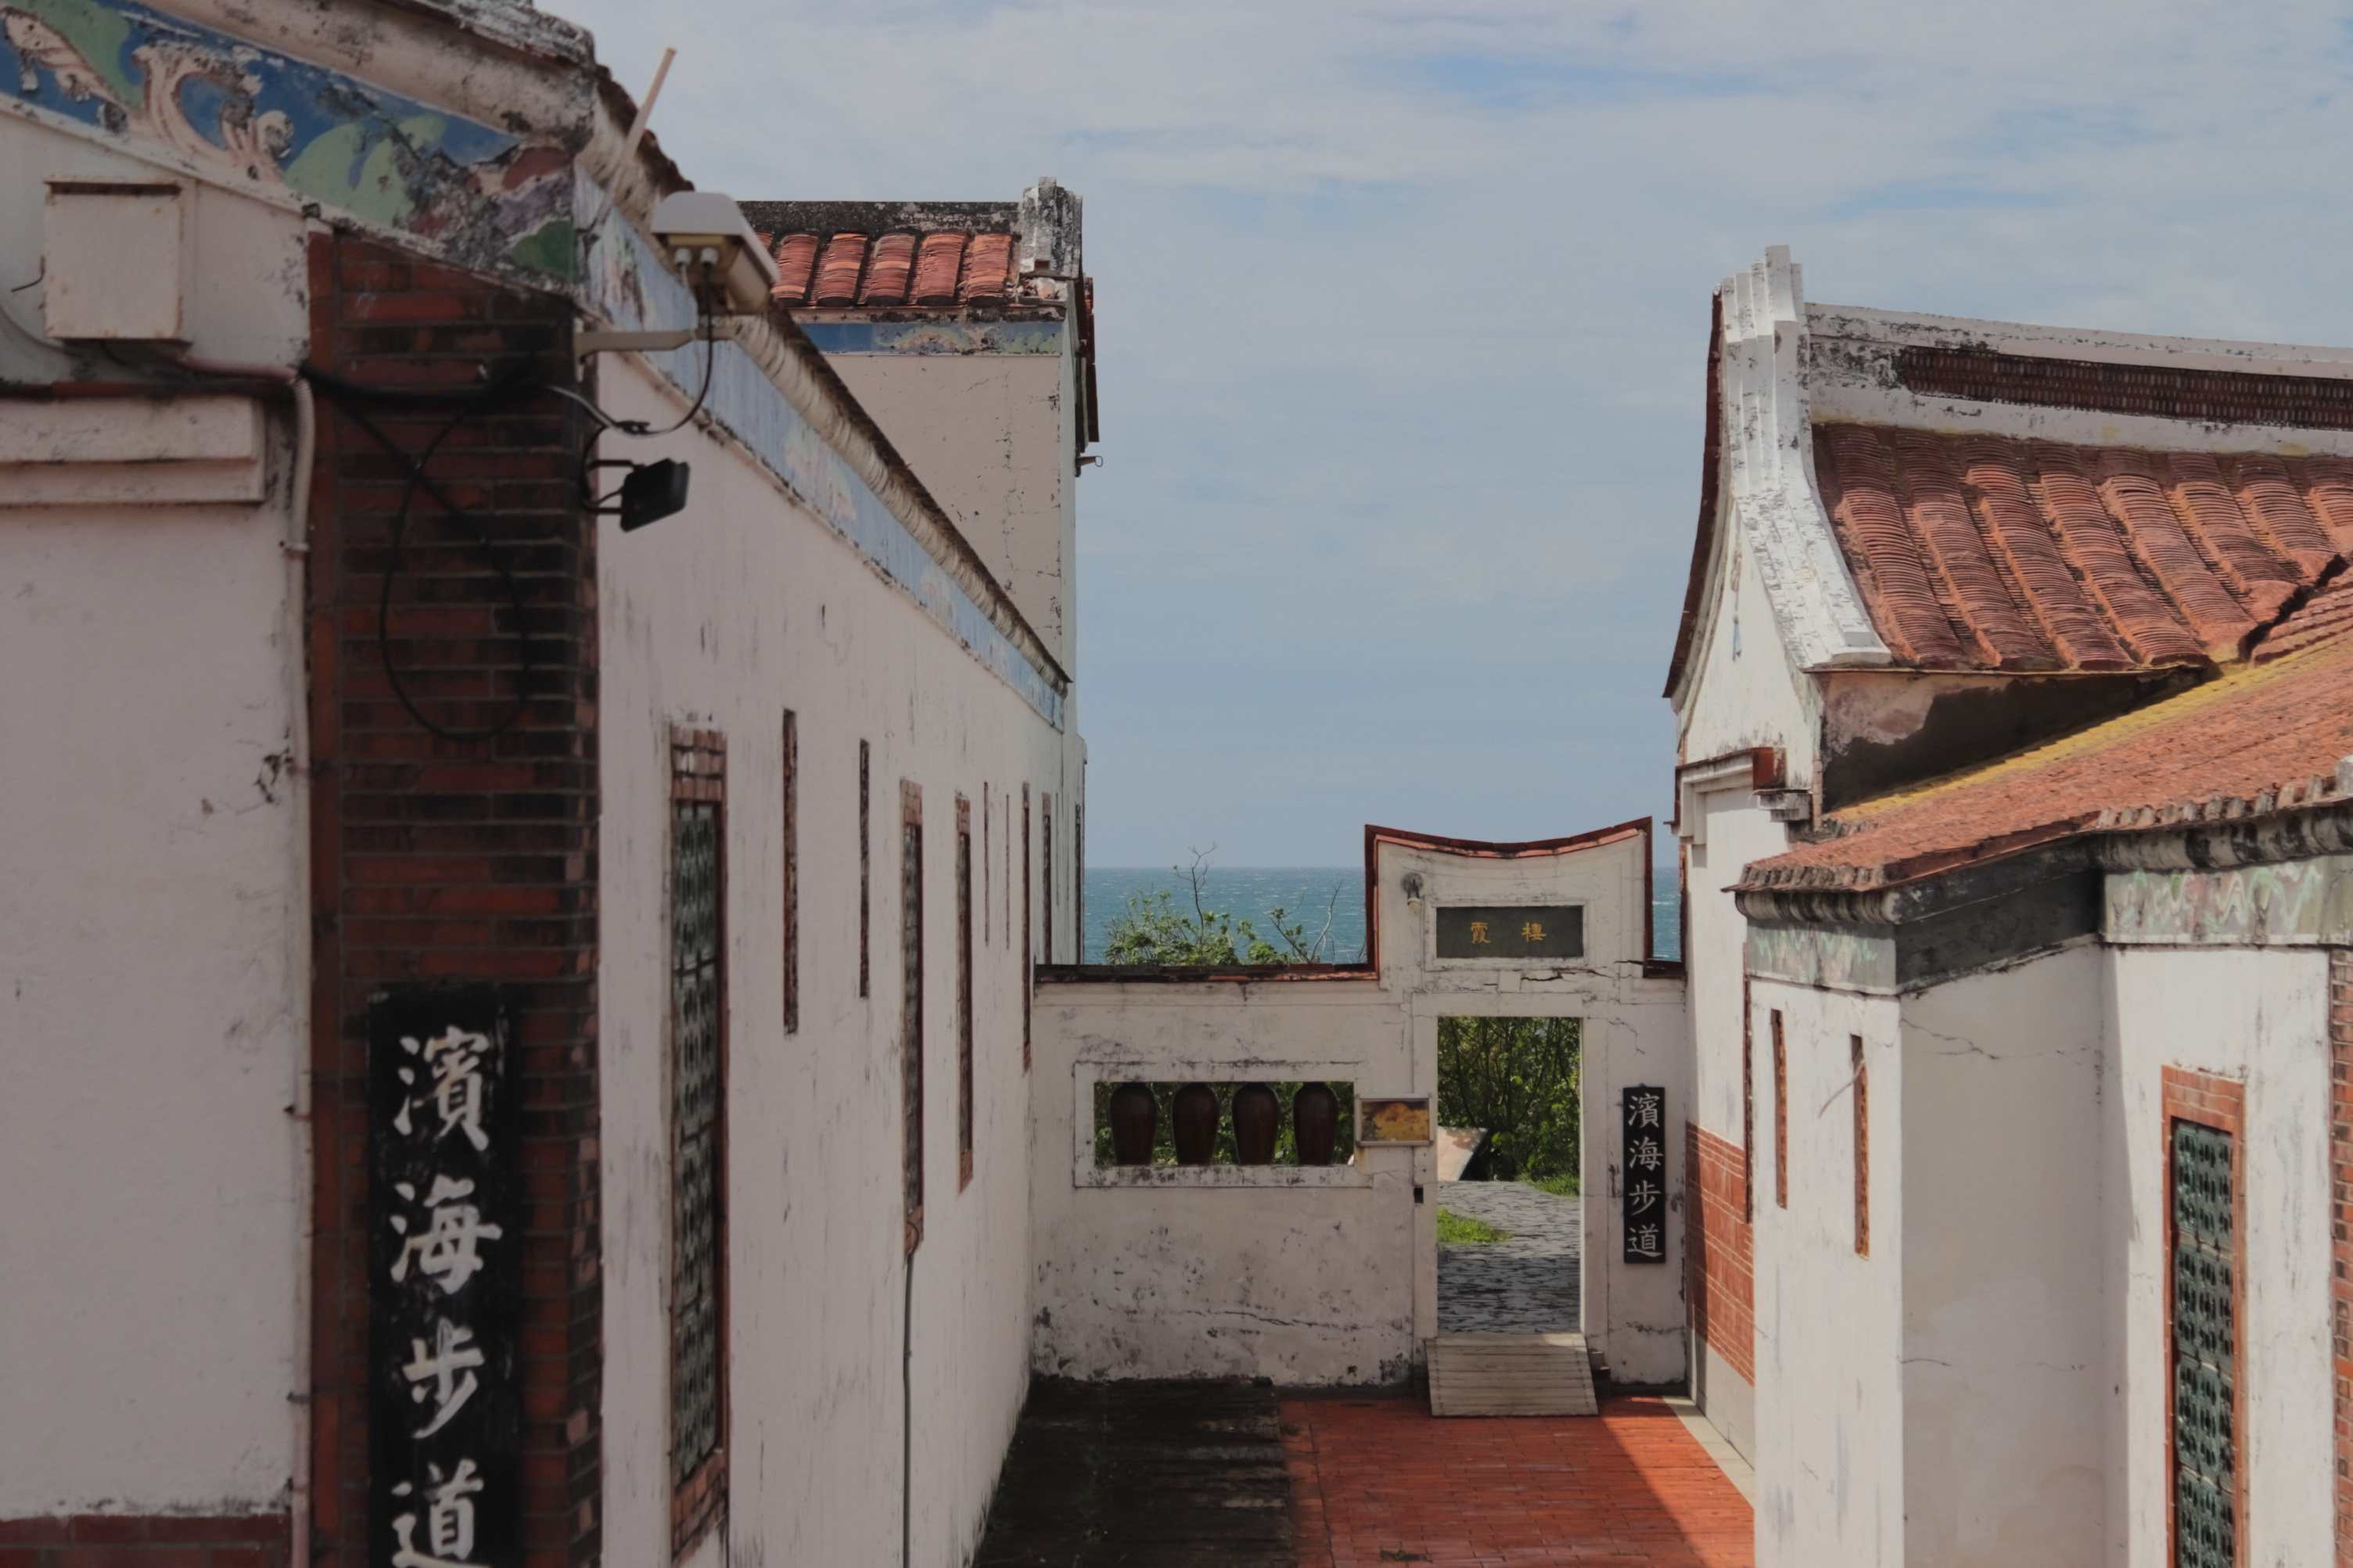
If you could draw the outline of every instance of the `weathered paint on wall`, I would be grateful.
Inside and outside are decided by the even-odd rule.
[[[881,426],[1066,670],[1076,668],[1075,606],[1077,453],[1071,416],[1077,363],[1059,323],[1009,323],[981,329],[945,323],[911,323],[896,343],[865,352],[827,346],[832,366]],[[1019,326],[1027,350],[949,354],[905,345],[943,342],[948,333],[1010,333]]]
[[[0,880],[0,1188],[15,1195],[0,1244],[0,1517],[89,1512],[241,1512],[282,1507],[293,1463],[289,1397],[297,1392],[297,1132],[291,1116],[305,1025],[294,955],[308,910],[297,864],[285,533],[287,454],[282,439],[273,457],[271,498],[255,506],[0,509],[0,573],[12,586],[0,629],[1,789],[10,803],[9,875]]]
[[[897,1537],[902,1502],[902,1335],[906,1300],[901,1246],[897,801],[902,778],[923,788],[925,829],[927,1203],[924,1236],[913,1265],[913,1499],[916,1561],[959,1562],[971,1551],[1027,1380],[1029,1089],[1022,1069],[1023,956],[1016,921],[975,920],[975,1180],[957,1187],[955,824],[957,795],[973,803],[974,896],[998,899],[1022,784],[1056,800],[1060,836],[1079,782],[1076,742],[1050,726],[837,531],[783,490],[772,470],[721,438],[693,432],[634,445],[631,456],[691,458],[696,489],[686,511],[629,536],[608,522],[599,547],[602,658],[601,973],[605,1180],[607,1557],[659,1561],[668,1552],[668,1407],[667,725],[685,721],[728,736],[730,1364],[733,1399],[728,1543],[734,1561],[860,1562]],[[781,714],[797,712],[800,1029],[782,1032]],[[858,768],[860,741],[871,743],[871,994],[860,996]],[[668,425],[681,410],[675,392],[639,370],[612,365],[601,391],[615,413]],[[1074,941],[1069,857],[1057,855],[1059,949]],[[995,867],[983,883],[983,801]],[[1046,899],[1034,892],[1040,951]]]
[[[1689,1091],[1682,984],[1643,976],[1646,834],[1631,833],[1577,850],[1499,858],[1384,841],[1377,849],[1377,968],[1367,977],[1161,984],[1057,981],[1039,986],[1038,1132],[1033,1183],[1039,1280],[1032,1359],[1039,1370],[1079,1376],[1266,1375],[1286,1383],[1390,1382],[1403,1375],[1436,1328],[1435,1205],[1413,1203],[1412,1186],[1435,1180],[1429,1148],[1367,1149],[1351,1173],[1304,1185],[1271,1172],[1202,1182],[1134,1184],[1093,1179],[1090,1147],[1093,1082],[1113,1075],[1161,1080],[1342,1077],[1374,1096],[1434,1093],[1439,1020],[1449,1016],[1572,1016],[1585,1020],[1585,1332],[1622,1380],[1667,1383],[1683,1374],[1681,1139],[1670,1141],[1671,1250],[1665,1268],[1619,1265],[1617,1093],[1623,1083],[1664,1085],[1673,1121]],[[1447,904],[1573,903],[1584,907],[1588,956],[1575,962],[1437,959],[1435,910]]]
[[[1938,984],[1902,1003],[1902,1043],[1878,1042],[1872,1052],[1873,1098],[1892,1090],[1880,1066],[1901,1050],[1901,1110],[1872,1148],[1873,1234],[1891,1244],[1872,1267],[1902,1271],[1903,1562],[1943,1568],[2070,1568],[2099,1560],[2104,1537],[2106,1426],[2111,1414],[2110,1274],[2105,1264],[2105,955],[2082,944],[2010,970]]]
[[[2353,856],[2332,856],[2302,860],[2210,870],[2183,869],[2115,873],[2105,877],[2104,938],[2114,944],[2133,945],[2189,942],[2242,943],[2353,944]]]
[[[569,153],[331,68],[263,48],[212,27],[123,0],[18,0],[0,8],[0,29],[16,69],[0,71],[0,109],[112,143],[140,158],[288,208],[312,205],[384,233],[423,244],[462,265],[506,269],[560,282],[572,277],[574,254]]]

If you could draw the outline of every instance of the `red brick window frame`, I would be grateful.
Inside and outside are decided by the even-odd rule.
[[[1777,1206],[1785,1209],[1788,1206],[1788,1080],[1785,1027],[1782,1011],[1771,1010],[1769,1019],[1774,1098],[1775,1190]]]
[[[924,1000],[923,805],[920,786],[902,779],[901,786],[902,1043],[902,1094],[903,1253],[911,1258],[922,1240],[924,1222]]]
[[[2249,1381],[2245,1329],[2246,1205],[2243,1080],[2167,1065],[2162,1069],[2162,1192],[2166,1207],[2164,1280],[2168,1563],[2178,1566],[2181,1563],[2177,1494],[2179,1470],[2176,1418],[2176,1311],[2174,1301],[2177,1231],[2174,1161],[2176,1123],[2188,1122],[2228,1134],[2231,1141],[2232,1222],[2232,1419],[2238,1454],[2233,1468],[2236,1563],[2246,1562],[2247,1520],[2246,1404]]]
[[[1862,1035],[1850,1036],[1852,1072],[1854,1227],[1853,1248],[1857,1256],[1867,1258],[1870,1254],[1870,1156],[1868,1108],[1868,1064],[1865,1046]]]
[[[956,837],[957,963],[956,1026],[957,1031],[959,1192],[972,1181],[975,1168],[975,1108],[973,952],[973,846],[970,802],[960,794],[956,798]]]
[[[682,1559],[724,1516],[728,1491],[726,1108],[727,1096],[725,738],[716,731],[677,728],[670,736],[671,807],[670,1097],[672,1131],[670,1324],[671,1329],[670,1397],[672,1552]]]

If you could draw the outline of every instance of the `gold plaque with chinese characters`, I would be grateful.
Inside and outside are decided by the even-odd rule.
[[[1511,907],[1441,906],[1437,911],[1437,958],[1443,959],[1544,960],[1581,958],[1585,955],[1582,905],[1541,905]]]

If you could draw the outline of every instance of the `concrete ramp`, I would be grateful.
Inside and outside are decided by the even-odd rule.
[[[1587,1341],[1581,1332],[1533,1334],[1466,1334],[1437,1336],[1430,1341],[1428,1360],[1430,1410],[1435,1416],[1598,1415]]]

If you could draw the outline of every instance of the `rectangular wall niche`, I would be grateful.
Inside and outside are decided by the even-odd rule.
[[[1441,959],[1573,959],[1584,956],[1584,908],[1580,905],[1540,905],[1536,906],[1442,906],[1437,910],[1436,955]]]
[[[1296,1167],[1303,1163],[1299,1156],[1297,1100],[1303,1084],[1299,1080],[1261,1080],[1198,1082],[1216,1098],[1216,1120],[1208,1164],[1229,1168],[1240,1165],[1234,1107],[1235,1093],[1249,1081],[1260,1081],[1274,1094],[1276,1131],[1271,1165]],[[1179,1167],[1176,1125],[1178,1092],[1193,1085],[1173,1080],[1134,1080],[1106,1076],[1094,1083],[1092,1114],[1094,1165],[1100,1170],[1118,1167],[1113,1128],[1113,1098],[1127,1082],[1141,1081],[1152,1091],[1155,1106],[1152,1166],[1173,1169]],[[1353,1082],[1319,1079],[1335,1094],[1335,1121],[1329,1167],[1347,1166],[1356,1151],[1356,1093]]]

